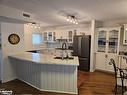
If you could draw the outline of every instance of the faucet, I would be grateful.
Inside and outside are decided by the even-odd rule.
[[[67,45],[66,41],[65,43],[64,41],[62,44],[62,60],[63,58],[63,52],[67,53],[66,54],[66,58],[68,58]]]
[[[67,45],[64,41],[62,44],[62,50],[66,50],[67,49]]]

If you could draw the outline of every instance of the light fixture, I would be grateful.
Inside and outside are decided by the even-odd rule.
[[[67,15],[66,21],[67,20],[69,22],[76,24],[78,24],[78,21],[76,17],[72,15]]]
[[[28,26],[32,28],[40,28],[40,25],[34,22],[30,23],[27,23],[27,27]]]

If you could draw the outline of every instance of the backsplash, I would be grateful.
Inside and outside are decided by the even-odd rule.
[[[64,42],[55,42],[53,43],[45,43],[46,48],[61,48],[62,47],[62,43]],[[72,44],[72,43],[68,43],[68,47],[73,45]]]

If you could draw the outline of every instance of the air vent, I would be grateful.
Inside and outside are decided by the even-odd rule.
[[[23,13],[23,16],[26,17],[30,18],[30,15],[29,14]]]

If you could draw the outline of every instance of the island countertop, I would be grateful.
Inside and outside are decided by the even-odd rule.
[[[10,55],[9,58],[12,58],[20,60],[32,62],[34,64],[43,64],[58,65],[71,65],[78,66],[79,64],[79,62],[78,57],[73,56],[74,59],[63,59],[65,60],[57,59],[53,59],[57,56],[47,54],[43,54],[35,53],[25,52],[23,53],[14,55]]]

